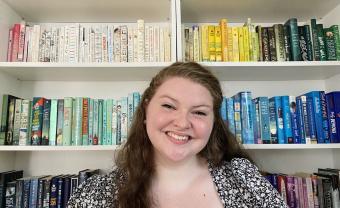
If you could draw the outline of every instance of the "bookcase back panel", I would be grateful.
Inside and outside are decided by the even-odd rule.
[[[339,91],[340,89],[340,75],[336,75],[338,76],[335,76],[327,80],[326,81],[326,90],[329,91]]]
[[[340,3],[336,0],[331,0],[326,3],[324,1],[312,0],[303,0],[299,1],[291,0],[282,1],[260,0],[255,2],[247,0],[229,1],[223,1],[221,0],[212,2],[203,0],[182,0],[184,1],[177,0],[181,2],[182,11],[181,13],[183,22],[210,22],[218,20],[221,18],[228,18],[232,22],[244,22],[246,17],[250,17],[259,22],[263,22],[267,21],[276,22],[284,21],[292,16],[305,21],[313,17],[323,17],[330,11]],[[314,5],[312,6],[305,6],[307,5]]]
[[[47,98],[53,98],[76,97],[85,97],[106,99],[107,98],[119,98],[123,96],[127,96],[130,92],[138,92],[142,93],[147,86],[148,82],[88,82],[50,82],[46,81],[32,82],[26,81],[28,82],[22,82],[22,94],[27,98],[31,98],[35,96],[43,96]]]
[[[340,151],[338,150],[333,150],[334,160],[334,167],[338,169],[340,169]]]
[[[90,169],[100,169],[106,172],[112,170],[114,166],[114,151],[51,151],[47,152],[17,152],[16,154],[15,169],[23,169],[25,176],[39,175],[50,174],[72,174],[77,173],[81,170],[89,168]]]
[[[14,169],[15,167],[15,156],[16,158],[15,152],[0,152],[0,172],[9,171]]]
[[[6,61],[7,59],[7,53],[8,43],[9,31],[10,27],[12,27],[14,23],[20,22],[21,19],[19,15],[18,15],[6,4],[2,1],[0,1],[0,49],[0,62],[2,61]]]
[[[259,167],[260,170],[276,173],[293,174],[297,172],[304,172],[311,173],[317,171],[317,168],[339,168],[339,164],[335,164],[339,159],[336,154],[333,154],[332,150],[320,150],[315,149],[313,150],[249,150],[250,155],[251,155]],[[333,151],[339,152],[337,149]]]
[[[330,26],[334,24],[338,25],[340,21],[340,5],[337,6],[333,9],[326,15],[321,19],[321,22],[327,26]]]
[[[313,90],[325,90],[325,82],[321,80],[310,80],[306,81],[238,81],[222,82],[223,91],[226,96],[229,97],[234,95],[241,91],[251,91],[253,98],[261,96],[269,96],[267,97],[286,95],[292,95],[297,96]]]
[[[0,112],[2,108],[2,104],[3,94],[9,94],[17,96],[21,96],[21,92],[20,87],[21,83],[19,81],[12,77],[4,73],[0,72]],[[0,119],[1,121],[1,117]]]
[[[103,21],[107,22],[114,21],[124,21],[133,22],[136,20],[141,18],[147,21],[164,21],[170,18],[171,1],[165,0],[150,0],[146,1],[132,0],[117,1],[107,0],[96,1],[90,0],[71,0],[73,1],[65,0],[54,1],[34,0],[28,0],[24,1],[18,0],[6,0],[6,2],[20,14],[24,18],[29,21],[44,22],[99,22]]]

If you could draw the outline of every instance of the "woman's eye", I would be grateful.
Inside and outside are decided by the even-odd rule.
[[[201,116],[206,116],[206,113],[205,113],[201,111],[195,111],[194,114]]]
[[[162,107],[169,109],[176,109],[174,107],[168,104],[163,104]]]

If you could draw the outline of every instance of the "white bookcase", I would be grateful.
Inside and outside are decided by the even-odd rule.
[[[171,62],[182,59],[182,45],[181,28],[182,24],[211,23],[216,22],[223,17],[228,18],[229,22],[243,23],[249,15],[255,23],[266,23],[283,22],[290,17],[297,17],[300,22],[307,22],[313,17],[317,17],[319,21],[328,26],[332,24],[340,24],[340,3],[336,0],[321,2],[317,0],[304,0],[296,2],[292,0],[281,1],[261,0],[251,5],[244,0],[234,1],[224,1],[216,0],[212,2],[200,0],[151,0],[145,1],[131,0],[117,1],[103,0],[99,1],[89,0],[63,0],[55,1],[33,0],[0,0],[0,95],[7,93],[12,94],[25,98],[31,98],[35,96],[43,96],[49,98],[61,98],[69,96],[75,97],[79,96],[97,98],[118,98],[132,91],[143,91],[154,74],[171,63],[116,63],[112,64],[102,63],[75,64],[67,63],[6,63],[8,32],[9,28],[23,18],[28,22],[39,23],[100,23],[104,22],[123,23],[134,23],[138,19],[144,19],[146,23],[169,24],[171,31]],[[202,63],[207,66],[221,79],[225,96],[231,96],[242,90],[252,90],[253,96],[298,95],[311,90],[324,90],[328,91],[340,89],[340,62],[294,62],[258,63],[250,62],[248,63]],[[106,170],[110,170],[114,165],[113,159],[116,146],[46,147],[28,146],[24,147],[16,146],[0,146],[0,171],[12,169],[23,169],[26,176],[33,175],[71,173],[75,173],[81,169],[90,168],[98,168]],[[328,145],[245,145],[262,170],[290,173],[298,171],[315,171],[317,167],[331,167],[340,168],[340,147],[337,143]],[[0,105],[3,103],[0,96]]]

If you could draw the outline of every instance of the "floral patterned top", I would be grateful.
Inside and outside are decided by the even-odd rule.
[[[229,207],[238,208],[242,207],[261,208],[268,207],[272,208],[276,207],[284,208],[288,207],[277,191],[259,172],[257,167],[252,164],[249,160],[241,158],[235,158],[230,162],[224,162],[220,167],[213,167],[209,162],[209,170],[216,188],[217,192],[222,203],[225,208]],[[108,207],[119,208],[117,199],[118,189],[117,180],[123,181],[125,177],[122,171],[115,170],[107,175],[96,175],[92,177],[78,187],[71,197],[68,203],[68,208],[93,207]]]

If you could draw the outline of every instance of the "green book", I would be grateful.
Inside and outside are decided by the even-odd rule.
[[[299,35],[298,30],[297,19],[295,18],[291,18],[284,24],[288,26],[289,26],[290,35],[291,51],[292,57],[292,61],[301,61],[302,59],[300,49]]]
[[[313,58],[313,49],[311,36],[310,27],[309,25],[304,25],[303,28],[304,28],[303,33],[305,38],[307,50],[307,56],[308,61],[311,61],[315,60]]]
[[[98,145],[102,145],[103,143],[103,111],[104,101],[103,99],[99,99],[98,102]]]
[[[58,107],[58,100],[56,99],[52,99],[51,102],[50,119],[50,123],[49,140],[49,145],[51,146],[55,146],[56,144],[57,125],[57,121]]]
[[[107,134],[106,137],[106,141],[105,145],[112,145],[112,123],[113,101],[112,99],[107,99],[106,101],[107,117],[107,121],[106,125],[107,123],[106,134]]]
[[[338,60],[337,59],[336,49],[336,45],[335,34],[334,34],[332,29],[330,28],[324,28],[325,45],[326,47],[327,60],[334,61]]]
[[[333,25],[330,27],[334,35],[336,47],[336,52],[337,60],[340,60],[340,39],[339,26],[337,25]]]
[[[72,127],[72,138],[71,142],[73,146],[81,146],[82,144],[82,106],[82,102],[83,98],[82,97],[78,97],[74,99],[73,104],[73,108]]]
[[[282,24],[275,24],[274,27],[275,39],[276,49],[277,61],[285,61],[286,57],[285,56],[285,52],[284,33],[284,29]]]
[[[72,129],[72,116],[73,102],[73,98],[71,97],[68,97],[64,98],[64,112],[63,131],[62,139],[63,143],[63,146],[67,146],[71,145]]]
[[[325,42],[323,27],[323,24],[318,24],[316,25],[317,29],[317,34],[318,40],[320,51],[320,61],[326,61],[327,59],[326,47]]]
[[[317,32],[317,28],[316,19],[311,19],[311,30],[312,36],[313,48],[314,60],[316,61],[320,61],[320,48],[318,38]]]

